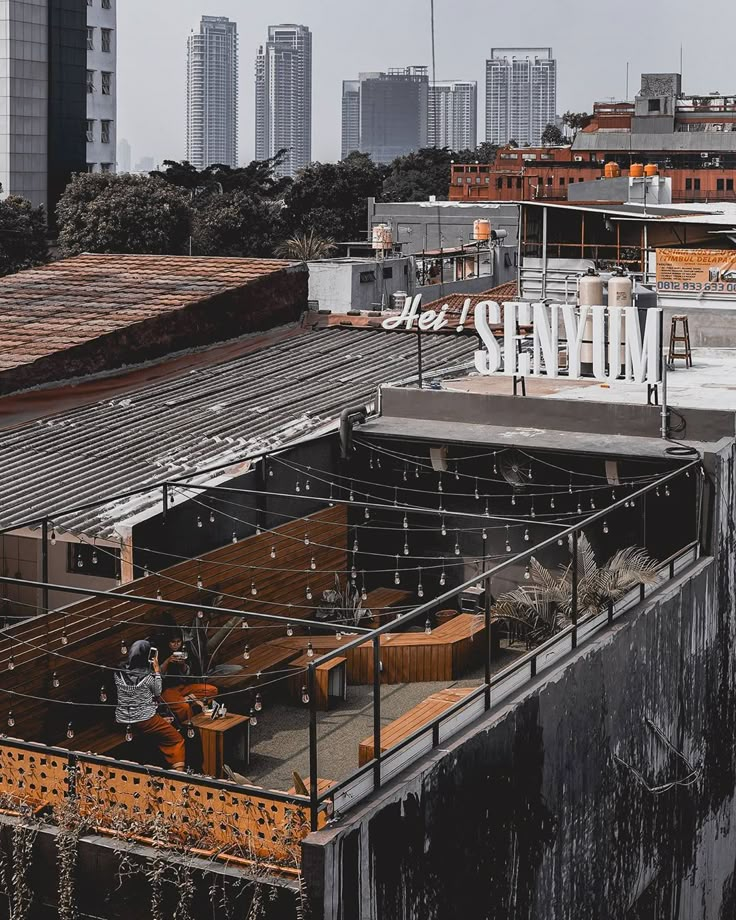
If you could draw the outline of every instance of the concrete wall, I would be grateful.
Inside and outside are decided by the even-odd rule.
[[[309,299],[318,301],[320,309],[336,313],[346,313],[351,310],[374,310],[391,308],[391,296],[395,291],[413,292],[416,284],[414,260],[406,257],[383,260],[341,259],[320,260],[309,263]]]
[[[732,519],[734,450],[731,444],[710,468],[722,481],[715,500],[714,559],[703,559],[588,646],[583,647],[453,743],[437,751],[331,829],[310,836],[306,842],[304,868],[314,916],[334,920],[439,920],[458,918],[661,920],[724,920],[736,914],[736,837],[728,832],[736,817],[736,670],[734,666],[734,524]],[[698,772],[695,783],[654,795],[636,777],[635,768],[651,787],[686,776],[687,768],[657,736],[653,724]]]

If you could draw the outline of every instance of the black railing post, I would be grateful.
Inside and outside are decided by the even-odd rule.
[[[166,523],[169,501],[168,484],[164,483],[162,487],[162,521]]]
[[[492,654],[491,595],[490,591],[491,583],[491,579],[486,579],[484,595],[485,599],[484,606],[484,613],[486,637],[485,650],[485,708],[487,712],[490,709],[491,703],[491,658]]]
[[[47,613],[49,608],[49,591],[48,587],[49,565],[49,535],[48,530],[49,522],[48,518],[44,518],[42,523],[41,568],[41,580],[43,583],[41,603],[42,609],[41,613]]]
[[[572,646],[574,649],[577,645],[578,600],[578,582],[579,578],[578,565],[578,540],[579,534],[576,529],[572,535],[572,602],[571,617],[573,626],[572,641]]]
[[[318,810],[319,806],[318,795],[318,766],[316,688],[315,664],[313,662],[308,665],[307,688],[309,699],[309,758],[310,780],[309,792],[310,798],[310,805],[311,831],[317,830],[318,824]]]
[[[373,738],[374,760],[374,789],[379,789],[381,785],[381,682],[380,637],[373,637]]]

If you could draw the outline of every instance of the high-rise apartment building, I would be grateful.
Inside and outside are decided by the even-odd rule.
[[[552,57],[552,48],[494,48],[486,65],[486,142],[502,145],[513,139],[520,144],[540,145],[545,125],[555,123],[556,103],[556,60]]]
[[[187,134],[187,160],[199,170],[213,164],[222,164],[233,167],[237,166],[238,84],[238,41],[236,24],[225,17],[202,16],[199,33],[192,32],[188,39]]]
[[[114,172],[116,163],[116,0],[86,0],[87,22],[86,46],[87,50],[86,86],[87,98],[86,147],[87,170],[95,172]]]
[[[429,83],[426,66],[415,66],[382,72],[359,74],[359,81],[344,81],[342,113],[343,156],[350,152],[350,148],[369,154],[376,163],[388,164],[397,157],[427,146]],[[358,147],[353,147],[357,139]]]
[[[311,162],[312,102],[312,34],[307,26],[293,24],[269,26],[267,43],[258,52],[255,71],[256,107],[256,159],[268,159],[282,149],[287,150],[284,161],[277,171],[279,175],[292,177]]]
[[[443,81],[429,86],[428,133],[428,146],[441,148],[446,147],[452,150],[475,149],[477,145],[477,83],[473,81]]]
[[[50,213],[73,172],[83,172],[86,168],[85,145],[87,42],[87,0],[6,0],[0,7],[0,35],[3,49],[0,58],[0,180],[4,194],[22,196],[35,205],[44,205]]]

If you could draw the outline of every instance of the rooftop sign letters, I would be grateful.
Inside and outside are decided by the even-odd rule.
[[[646,318],[642,328],[638,308],[631,307],[579,306],[543,303],[482,301],[474,307],[474,326],[482,346],[474,355],[476,371],[482,375],[535,376],[559,377],[561,370],[568,379],[594,378],[606,383],[619,379],[638,383],[655,384],[661,382],[662,310],[653,308],[642,312]],[[421,311],[421,295],[407,297],[402,313],[386,318],[381,325],[388,330],[417,328],[424,332],[438,331],[448,326],[448,305],[438,310]],[[462,331],[469,315],[470,301],[466,299],[456,330]],[[532,327],[528,335],[519,335],[519,327]]]

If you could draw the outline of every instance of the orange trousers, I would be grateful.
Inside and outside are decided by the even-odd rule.
[[[190,720],[196,711],[187,700],[185,696],[193,696],[200,700],[214,698],[219,691],[216,686],[203,683],[183,684],[168,688],[162,693],[162,699],[167,703],[174,714],[182,724]]]
[[[185,764],[185,742],[180,732],[176,730],[170,722],[158,715],[154,715],[146,721],[134,724],[134,729],[144,735],[153,737],[169,766],[181,765]]]

